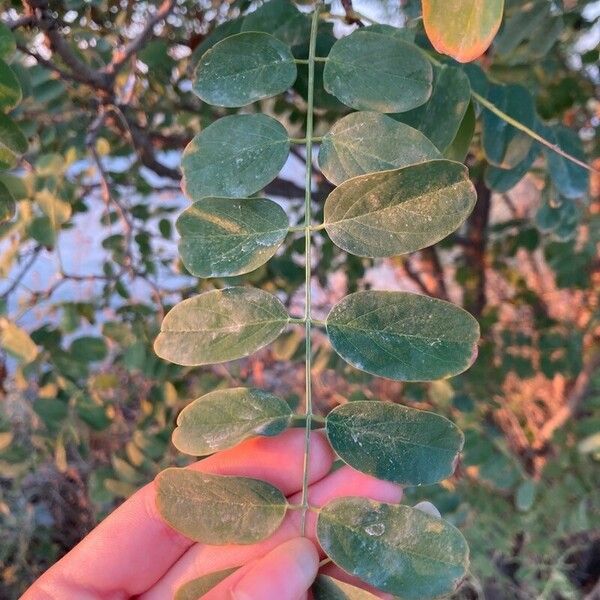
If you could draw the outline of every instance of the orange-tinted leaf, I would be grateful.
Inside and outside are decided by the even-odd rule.
[[[481,56],[490,45],[501,23],[503,11],[504,0],[423,0],[423,20],[427,35],[432,44],[437,51],[448,55],[460,62],[469,62]]]

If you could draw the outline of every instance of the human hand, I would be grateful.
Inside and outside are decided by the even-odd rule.
[[[107,600],[138,597],[144,600],[164,600],[172,597],[180,586],[200,576],[232,567],[241,567],[204,596],[205,600],[232,598],[247,600],[296,600],[304,598],[317,573],[320,553],[315,535],[316,516],[311,510],[307,515],[306,538],[300,538],[300,511],[289,511],[283,524],[272,537],[257,544],[213,546],[193,542],[172,529],[162,520],[156,508],[154,483],[150,483],[138,491],[109,516],[72,550],[45,573],[26,592],[21,600]],[[221,452],[194,464],[190,468],[208,473],[253,477],[266,481],[282,490],[292,505],[300,503],[303,467],[304,430],[292,429],[274,437],[249,439],[230,450]],[[311,438],[309,474],[309,502],[311,506],[321,506],[336,498],[346,496],[362,496],[385,502],[398,502],[403,494],[397,485],[377,480],[347,467],[331,472],[334,456],[322,433],[314,432]],[[327,573],[351,581],[330,564]]]

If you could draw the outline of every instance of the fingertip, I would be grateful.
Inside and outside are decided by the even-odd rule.
[[[277,597],[283,600],[294,600],[303,594],[309,589],[317,574],[319,566],[319,554],[314,544],[306,538],[294,538],[283,543],[254,564],[231,588],[230,597],[239,600],[257,600]]]

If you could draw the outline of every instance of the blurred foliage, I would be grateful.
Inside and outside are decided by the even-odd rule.
[[[121,501],[161,469],[180,460],[168,442],[177,414],[190,400],[221,385],[254,384],[272,390],[296,407],[302,401],[302,338],[291,331],[255,358],[209,369],[188,369],[161,362],[151,349],[162,315],[175,301],[206,289],[240,281],[280,293],[293,311],[301,308],[303,239],[291,239],[271,262],[244,277],[206,282],[189,278],[176,256],[173,218],[184,205],[179,190],[178,156],[194,134],[216,118],[234,112],[203,105],[191,92],[190,78],[198,57],[220,39],[243,28],[246,13],[262,3],[178,0],[148,32],[144,28],[168,3],[61,0],[14,2],[3,3],[0,42],[0,368],[0,597],[14,598]],[[316,310],[322,312],[347,292],[372,286],[407,289],[462,301],[481,321],[483,338],[478,361],[468,373],[451,381],[405,385],[371,378],[340,362],[318,335],[315,340],[315,396],[321,412],[346,399],[387,399],[448,414],[468,434],[464,458],[456,477],[425,492],[466,534],[472,549],[472,574],[461,590],[463,598],[582,598],[598,585],[600,450],[599,302],[600,181],[594,175],[588,191],[581,191],[581,174],[535,144],[528,156],[510,170],[489,164],[483,144],[480,108],[471,104],[451,151],[465,153],[480,200],[466,227],[437,246],[403,258],[373,261],[345,255],[320,235],[315,265]],[[592,164],[600,165],[597,28],[598,2],[578,0],[521,2],[509,0],[502,28],[491,50],[468,72],[472,87],[516,83],[531,92],[537,113],[535,127]],[[355,2],[357,16],[408,27],[428,53],[417,0]],[[293,44],[296,57],[306,57],[306,24],[289,1],[275,0],[260,7],[269,30]],[[284,121],[291,136],[302,135],[307,77],[301,68],[294,90],[280,99],[262,101],[260,109]],[[293,180],[293,164],[265,192],[280,199],[293,220],[303,200]],[[317,53],[324,55],[348,25],[342,3],[331,4],[331,22],[321,24]],[[346,110],[317,84],[317,136]],[[315,194],[317,219],[330,185],[320,176]],[[409,499],[421,497],[422,490],[408,490]],[[56,44],[55,35],[66,41],[66,51]],[[301,166],[302,154],[290,158]]]

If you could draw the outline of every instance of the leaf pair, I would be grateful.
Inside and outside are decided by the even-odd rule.
[[[451,474],[464,440],[461,431],[448,419],[430,412],[418,410],[391,403],[362,401],[345,404],[330,412],[326,419],[325,429],[332,447],[339,457],[355,469],[378,478],[404,485],[427,485],[443,480]],[[202,456],[230,448],[255,435],[270,436],[279,434],[290,424],[293,414],[287,403],[277,397],[257,389],[235,388],[214,391],[190,403],[179,415],[172,442],[182,452],[196,456]]]
[[[334,306],[327,319],[327,330],[335,350],[353,366],[376,375],[406,381],[426,381],[454,375],[467,369],[474,360],[479,332],[477,321],[465,311],[450,303],[412,293],[367,291],[351,294]],[[177,304],[167,315],[155,343],[155,351],[162,358],[183,365],[198,365],[223,362],[247,356],[275,340],[289,323],[289,316],[283,304],[274,296],[262,290],[243,287],[233,287],[204,293]]]
[[[386,504],[362,498],[341,498],[330,503],[320,510],[317,525],[317,537],[322,548],[336,564],[382,590],[408,598],[430,598],[453,591],[464,575],[468,564],[468,549],[464,538],[456,528],[442,520],[407,506]],[[252,478],[212,475],[185,469],[167,469],[157,476],[157,507],[164,519],[176,530],[197,542],[220,545],[230,543],[252,544],[267,538],[279,528],[289,507],[281,491],[269,484]],[[225,576],[213,578],[214,585]],[[195,582],[196,588],[203,582]]]

